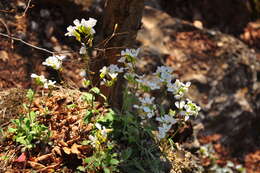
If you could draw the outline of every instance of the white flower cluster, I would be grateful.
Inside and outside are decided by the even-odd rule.
[[[75,26],[71,26],[71,24],[68,28],[67,26],[67,30],[68,32],[64,35],[67,36],[73,36],[77,37],[78,32],[82,32],[88,35],[88,34],[92,35],[95,34],[95,30],[93,28],[96,24],[97,22],[98,21],[93,18],[89,18],[89,20],[81,19],[81,21],[80,21],[77,19],[73,21],[73,22]]]
[[[89,138],[91,142],[91,145],[97,148],[102,142],[103,140],[104,142],[107,138],[107,133],[109,130],[104,127],[106,126],[102,126],[98,123],[95,123],[96,128],[98,129],[98,133],[95,134],[101,134],[99,135],[94,135],[96,136],[90,135],[89,134]],[[99,139],[100,138],[102,139]]]
[[[56,70],[61,70],[62,65],[62,61],[66,58],[66,56],[62,56],[54,55],[55,56],[51,56],[46,59],[42,64],[48,66],[49,66]]]
[[[156,90],[162,88],[160,87],[164,85],[167,87],[167,91],[172,93],[174,95],[175,99],[181,99],[185,94],[188,90],[191,84],[192,83],[188,82],[185,84],[179,81],[178,79],[174,82],[172,82],[174,78],[175,77],[171,74],[173,71],[174,70],[170,67],[166,66],[159,66],[161,67],[157,67],[157,69],[155,73],[152,74],[156,75],[150,80],[145,79],[144,76],[139,76],[139,79],[135,80],[138,82],[142,85],[147,87],[151,89],[152,90]]]
[[[100,77],[102,80],[101,84],[104,85],[108,86],[112,86],[117,79],[119,73],[123,73],[125,70],[132,71],[133,71],[133,65],[136,60],[137,56],[139,52],[139,49],[128,49],[121,51],[121,57],[118,61],[118,62],[123,63],[125,67],[118,67],[120,66],[113,64],[108,65],[110,66],[105,66],[101,69],[100,70]],[[129,72],[124,75],[125,78],[130,80],[131,77],[134,81],[134,78],[139,75],[136,75],[136,74],[132,72]]]
[[[132,58],[137,58],[138,55],[140,51],[140,48],[136,49],[130,49],[122,50],[121,53],[122,58],[123,57],[130,56]]]
[[[35,74],[31,74],[31,78],[33,78],[38,85],[42,85],[43,87],[47,89],[48,88],[54,87],[56,82],[56,81],[47,80],[43,75],[39,75],[41,76]]]
[[[114,64],[112,64],[108,66],[105,66],[100,70],[101,74],[100,72],[100,77],[103,81],[100,83],[108,86],[110,86],[114,84],[114,83],[117,79],[118,74],[123,72],[124,70],[124,68],[121,68]]]
[[[53,56],[49,56],[42,64],[50,67],[56,70],[61,70],[62,68],[62,62],[65,58],[67,56],[61,56],[55,55]],[[42,75],[31,74],[31,78],[33,78],[35,80],[36,84],[41,85],[45,88],[48,89],[46,88],[51,88],[55,86],[56,81],[52,81],[47,79]]]
[[[142,85],[140,86],[145,86],[151,89],[151,90],[155,90],[160,89],[160,84],[161,86],[160,80],[159,82],[158,78],[154,78],[150,80],[145,79],[145,78],[144,74],[143,76],[136,76],[139,77],[135,80]]]
[[[155,75],[159,77],[159,79],[162,83],[166,83],[167,84],[171,82],[173,78],[173,74],[172,76],[173,69],[171,67],[165,66],[159,66],[154,74]]]
[[[156,107],[154,103],[153,103],[155,98],[154,97],[146,96],[144,97],[139,97],[139,102],[140,100],[141,105],[133,105],[134,108],[138,109],[138,111],[140,115],[142,118],[146,118],[147,117],[148,119],[152,118],[155,114]]]
[[[180,117],[176,118],[174,118],[176,112],[174,111],[161,117],[157,117],[156,120],[160,122],[160,125],[158,129],[159,130],[158,137],[160,139],[166,138],[165,137],[166,135],[169,130],[171,129],[172,125],[173,125],[179,121],[186,121],[188,120],[190,116],[197,116],[201,108],[188,99],[185,101],[177,101],[176,100],[175,105],[178,109],[178,110]]]
[[[191,84],[192,83],[188,82],[185,84],[181,82],[177,79],[174,83],[169,82],[168,84],[167,82],[167,90],[168,92],[172,92],[175,98],[176,99],[180,99],[184,96]]]
[[[190,116],[197,116],[199,111],[200,111],[201,108],[191,101],[192,100],[187,99],[186,101],[179,101],[175,102],[175,106],[180,110],[180,115],[184,116],[184,121],[187,121],[188,120]]]
[[[121,58],[117,61],[124,64],[125,68],[131,71],[133,71],[134,65],[137,60],[137,57],[140,51],[140,48],[136,49],[130,49],[122,50],[121,53]]]
[[[176,122],[177,124],[177,120],[170,115],[166,114],[165,115],[161,117],[157,117],[156,120],[160,122],[162,124],[157,128],[159,129],[158,138],[161,139],[165,138],[165,137],[167,133]]]

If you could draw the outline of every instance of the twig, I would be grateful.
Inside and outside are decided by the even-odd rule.
[[[1,36],[7,37],[17,41],[19,41],[27,45],[36,49],[41,50],[47,52],[51,54],[54,54],[55,52],[48,50],[44,48],[38,47],[27,42],[19,38],[14,37],[3,33],[0,33]]]
[[[103,52],[107,50],[116,49],[123,49],[128,47],[123,46],[121,47],[111,47],[100,49],[102,48],[94,48],[94,50],[103,51]]]
[[[0,19],[0,21],[4,26],[5,27],[8,34],[9,35],[11,35],[10,31],[7,25],[3,19]],[[11,38],[10,37],[11,41],[11,47],[13,50],[13,39]]]
[[[8,10],[4,10],[0,9],[0,12],[7,13],[13,13],[14,11],[14,9]]]
[[[25,16],[26,12],[27,12],[31,2],[31,0],[28,0],[28,1],[25,11],[23,12],[23,16]]]
[[[51,51],[47,49],[36,46],[29,43],[19,38],[14,37],[0,32],[0,35],[4,37],[10,38],[14,40],[19,41],[26,45],[42,51],[49,53],[53,55],[58,54],[70,53],[70,51],[57,52]]]
[[[102,46],[100,45],[105,45],[102,47],[105,47],[112,38],[116,36],[121,35],[130,34],[127,32],[116,33],[117,26],[117,24],[114,28],[113,32],[111,36],[105,39],[96,46],[97,47]]]

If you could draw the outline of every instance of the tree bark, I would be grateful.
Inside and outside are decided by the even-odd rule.
[[[137,33],[140,28],[141,24],[141,20],[144,7],[144,0],[107,0],[105,4],[105,8],[103,20],[103,28],[102,26],[103,33],[102,38],[105,39],[111,38],[108,42],[104,42],[104,44],[100,47],[106,51],[99,54],[97,61],[94,65],[94,72],[98,72],[100,68],[101,68],[105,65],[118,64],[117,60],[119,59],[120,52],[123,48],[118,47],[124,47],[129,48],[133,47],[136,39]],[[117,82],[114,86],[110,88],[102,87],[102,91],[109,99],[112,106],[118,108],[122,107],[122,89],[125,82],[122,76],[120,76]],[[115,26],[117,24],[116,34],[112,37],[111,37],[114,32]],[[98,82],[99,77],[97,74],[95,78],[94,76],[94,81]]]

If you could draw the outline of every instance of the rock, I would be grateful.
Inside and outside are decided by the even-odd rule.
[[[252,3],[248,0],[240,1],[242,0],[234,0],[230,1],[222,0],[210,0],[196,1],[188,0],[184,1],[178,0],[160,0],[160,4],[163,10],[173,17],[177,17],[188,21],[193,22],[197,20],[201,21],[205,27],[210,28],[218,28],[222,32],[235,34],[236,35],[242,33],[243,29],[251,19],[253,11],[249,8],[254,8],[254,3]]]
[[[247,47],[244,43],[233,37],[213,30],[195,28],[193,24],[171,17],[164,12],[146,6],[143,19],[143,28],[137,37],[144,47],[143,55],[147,52],[156,52],[156,57],[149,59],[152,61],[166,64],[172,66],[182,81],[192,81],[192,86],[188,95],[193,101],[199,104],[202,108],[200,118],[206,129],[201,133],[205,135],[218,133],[223,135],[224,137],[220,139],[222,143],[228,146],[234,156],[241,155],[247,152],[253,151],[255,148],[260,147],[258,131],[259,133],[260,115],[260,87],[259,83],[260,65],[260,61],[256,57],[255,52]],[[148,73],[156,67],[147,68],[147,64],[140,63],[140,70]]]

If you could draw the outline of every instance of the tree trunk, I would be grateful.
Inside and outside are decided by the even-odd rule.
[[[96,72],[96,76],[94,78],[94,82],[98,83],[99,79],[98,72],[100,68],[105,65],[118,64],[117,61],[119,58],[120,52],[123,48],[118,47],[132,48],[134,44],[136,39],[137,33],[140,28],[141,24],[141,20],[144,6],[144,0],[107,0],[105,4],[105,8],[103,22],[103,33],[102,37],[104,40],[106,39],[110,40],[108,42],[104,42],[100,47],[106,51],[100,53],[97,59],[95,59],[96,63],[92,67],[93,71]],[[102,91],[105,95],[109,97],[110,102],[113,107],[120,108],[122,105],[122,89],[125,82],[122,76],[120,76],[117,82],[114,86],[110,88],[102,87]],[[112,37],[111,37],[114,31],[116,23],[117,25],[116,34]]]

